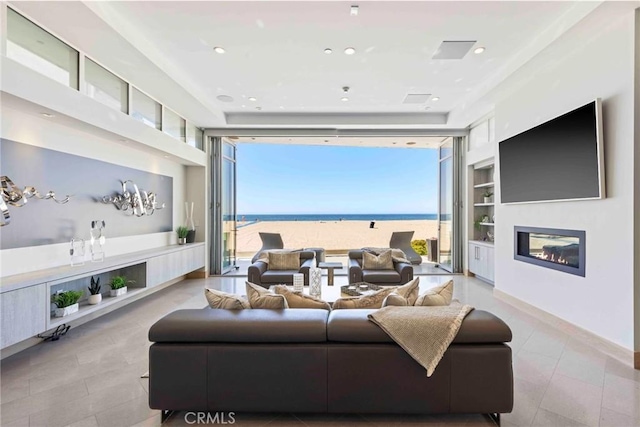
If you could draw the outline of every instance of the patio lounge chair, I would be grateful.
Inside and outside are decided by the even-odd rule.
[[[405,254],[407,259],[414,265],[418,265],[422,263],[422,257],[412,248],[411,243],[412,238],[414,234],[414,231],[405,231],[401,232],[393,232],[390,240],[389,247],[401,249]]]
[[[283,249],[284,247],[283,241],[281,235],[278,233],[274,233],[258,232],[259,235],[262,241],[262,246],[260,250],[252,257],[252,264],[256,262],[262,252],[266,250],[273,249]]]

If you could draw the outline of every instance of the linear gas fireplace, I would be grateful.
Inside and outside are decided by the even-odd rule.
[[[585,231],[514,226],[514,258],[521,261],[556,270],[585,277]]]

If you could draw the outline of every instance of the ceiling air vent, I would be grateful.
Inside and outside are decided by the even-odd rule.
[[[421,104],[427,102],[431,95],[432,94],[407,94],[404,100],[403,99],[403,104]]]
[[[462,59],[470,50],[477,41],[443,41],[432,57],[434,59]]]

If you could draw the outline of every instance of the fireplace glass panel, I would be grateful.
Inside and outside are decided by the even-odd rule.
[[[579,267],[579,237],[578,237],[533,233],[529,233],[529,256],[535,257],[546,261],[568,265],[574,267]]]

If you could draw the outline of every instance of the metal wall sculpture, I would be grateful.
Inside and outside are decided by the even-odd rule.
[[[139,190],[138,186],[131,180],[122,181],[122,194],[117,194],[113,196],[104,196],[101,201],[106,204],[113,203],[117,209],[138,217],[146,215],[152,215],[157,210],[163,209],[165,204],[158,205],[155,193]],[[127,184],[131,185],[133,191],[127,190]]]
[[[45,200],[50,199],[59,204],[66,204],[72,196],[67,195],[62,199],[56,199],[54,191],[49,191],[43,195],[33,186],[26,186],[22,190],[17,186],[13,182],[8,176],[1,176],[0,180],[2,195],[0,202],[0,210],[2,214],[0,218],[0,226],[4,226],[10,224],[10,214],[7,205],[18,207],[22,207],[27,203],[29,199],[34,197]]]

